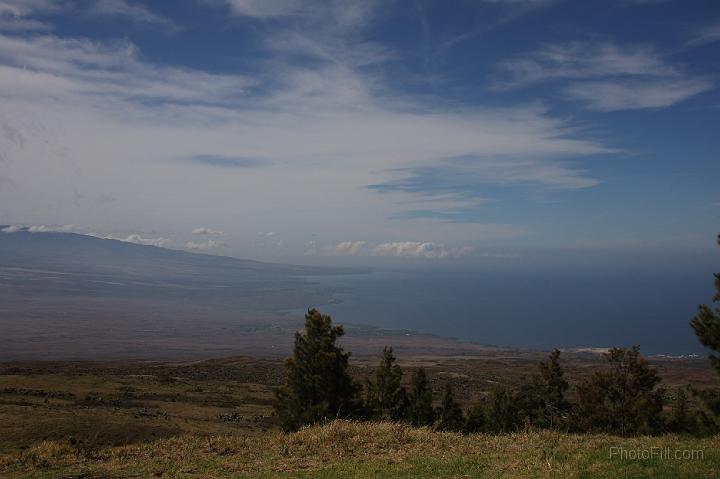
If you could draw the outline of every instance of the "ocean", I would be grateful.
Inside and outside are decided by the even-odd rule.
[[[481,344],[539,349],[592,347],[597,348],[629,346],[639,344],[643,353],[676,355],[705,354],[688,323],[700,302],[707,303],[712,295],[712,277],[703,271],[674,275],[652,274],[607,273],[598,275],[578,273],[535,274],[438,271],[378,271],[369,274],[311,277],[310,281],[338,290],[331,303],[314,305],[332,315],[335,323],[365,325],[388,329],[403,329],[452,337]]]

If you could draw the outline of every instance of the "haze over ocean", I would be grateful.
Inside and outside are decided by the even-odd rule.
[[[708,300],[708,274],[698,269],[672,275],[616,271],[600,274],[574,272],[540,273],[457,271],[380,271],[365,275],[314,277],[312,281],[340,287],[339,303],[319,305],[340,324],[360,324],[389,329],[403,329],[446,336],[486,344],[546,349],[554,348],[605,347],[640,345],[645,354],[704,354],[688,323],[698,303]]]

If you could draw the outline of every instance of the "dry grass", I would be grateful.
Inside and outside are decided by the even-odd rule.
[[[68,478],[173,477],[177,478],[300,477],[354,478],[375,477],[508,477],[617,478],[628,477],[715,477],[720,465],[717,450],[720,440],[677,437],[622,439],[599,435],[578,436],[546,432],[494,436],[484,435],[465,436],[411,428],[394,424],[363,424],[338,422],[288,435],[278,432],[271,408],[272,388],[282,380],[282,361],[269,359],[230,358],[200,362],[24,363],[0,364],[0,478]],[[407,377],[412,367],[427,367],[435,391],[451,380],[459,398],[466,407],[498,380],[511,384],[534,369],[537,358],[513,357],[483,358],[409,358],[403,365]],[[628,450],[667,446],[676,449],[703,449],[705,456],[703,461],[624,461],[609,457],[610,446],[621,446]],[[671,379],[667,387],[687,381],[698,385],[713,373],[705,365],[701,368],[691,361],[664,361],[660,365]],[[577,357],[566,361],[569,379],[574,383],[598,367],[599,361]],[[373,369],[378,359],[356,360],[352,372],[360,379]]]
[[[14,457],[6,455],[0,463],[0,473],[7,478],[94,477],[238,478],[305,477],[349,478],[382,477],[434,478],[439,477],[537,478],[621,478],[625,477],[712,478],[720,468],[720,437],[696,439],[673,436],[624,439],[603,435],[570,435],[547,431],[501,435],[463,435],[437,432],[388,423],[377,424],[337,421],[326,425],[304,429],[294,434],[272,433],[255,437],[241,436],[185,436],[132,445],[87,451],[65,442],[43,442]],[[609,457],[612,445],[629,450],[659,448],[703,450],[703,459],[688,460],[668,459],[630,460]]]

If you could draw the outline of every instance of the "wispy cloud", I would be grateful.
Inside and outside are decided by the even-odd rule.
[[[362,2],[359,10],[339,8],[324,14],[311,3],[239,4],[231,6],[239,21],[270,22],[274,31],[261,44],[271,59],[258,64],[247,74],[213,73],[152,63],[129,41],[101,41],[54,35],[0,35],[0,123],[21,135],[23,147],[0,152],[23,168],[3,171],[17,186],[6,202],[14,204],[18,215],[32,215],[38,204],[64,204],[60,221],[77,222],[77,218],[101,228],[110,213],[116,222],[134,225],[132,230],[187,231],[209,222],[230,234],[251,234],[248,243],[258,244],[257,232],[282,227],[290,243],[293,232],[313,230],[331,235],[327,244],[337,245],[347,238],[384,238],[402,222],[399,238],[425,238],[442,245],[463,242],[464,238],[513,237],[527,232],[523,225],[486,224],[478,219],[447,232],[436,227],[449,216],[487,201],[486,185],[533,187],[551,190],[587,188],[599,182],[582,159],[615,151],[611,147],[576,128],[571,118],[555,117],[548,108],[529,103],[502,108],[470,104],[460,108],[428,98],[398,94],[383,75],[366,66],[391,59],[393,52],[371,41],[364,32],[385,2]],[[77,185],[87,199],[109,194],[117,200],[108,204],[92,201],[76,202],[72,192]],[[293,43],[299,37],[313,61],[296,61]],[[406,222],[393,219],[421,210],[431,213]],[[296,234],[297,245],[307,239]]]
[[[65,12],[73,15],[77,18],[91,18],[105,17],[117,19],[121,18],[137,24],[159,27],[171,32],[179,30],[179,26],[171,20],[148,9],[143,3],[124,0],[91,0],[87,1],[79,0],[0,0],[0,31],[39,31],[52,29],[51,25],[44,20],[29,18],[34,15],[45,15]]]
[[[441,243],[431,242],[407,241],[387,242],[372,244],[364,240],[352,240],[341,242],[333,246],[323,246],[314,241],[305,242],[305,254],[312,256],[380,256],[402,258],[448,259],[467,256],[473,253],[474,249],[468,246],[447,246]]]
[[[198,235],[217,236],[221,236],[224,234],[222,231],[204,227],[193,228],[192,233],[194,235]]]
[[[404,241],[406,242],[392,242],[379,244],[372,249],[373,254],[381,256],[391,256],[403,258],[417,258],[440,259],[457,258],[469,255],[474,250],[470,247],[448,247],[443,244],[428,242]]]
[[[689,45],[702,45],[716,42],[720,41],[720,20],[716,20],[714,24],[707,25],[699,29],[697,32],[688,42]]]
[[[175,32],[179,27],[171,20],[151,11],[143,4],[138,2],[132,3],[125,0],[93,0],[85,11],[85,15],[96,16],[119,17],[143,24],[159,26]]]
[[[477,196],[483,185],[537,185],[554,189],[577,189],[595,186],[600,182],[587,174],[560,161],[544,158],[516,158],[499,155],[491,157],[466,155],[458,157],[449,158],[433,166],[396,170],[394,173],[402,178],[368,186],[373,190],[386,191],[422,192],[429,194],[443,194],[450,193]]]
[[[662,108],[670,106],[713,88],[713,83],[706,79],[681,78],[681,79],[634,80],[602,81],[591,81],[574,83],[567,88],[567,92],[572,98],[582,101],[591,109],[601,111],[614,111],[628,109]]]
[[[495,86],[501,90],[509,90],[546,82],[562,82],[561,89],[571,98],[584,102],[588,108],[603,111],[667,107],[713,88],[713,83],[709,79],[693,77],[667,62],[654,48],[643,45],[626,45],[621,47],[613,43],[577,43],[549,45],[529,55],[505,61],[497,66],[504,76]]]
[[[190,241],[185,244],[185,248],[190,250],[197,251],[207,251],[225,247],[228,245],[223,241],[213,240],[209,240],[204,242],[194,242]]]
[[[11,225],[3,228],[0,231],[7,233],[25,232],[34,233],[56,233],[61,232],[65,233],[73,231],[73,225],[29,225],[25,226],[21,225]]]
[[[344,241],[337,244],[334,248],[334,252],[341,255],[357,255],[363,248],[367,243],[367,242],[363,240],[357,241]]]
[[[198,164],[221,168],[254,168],[267,165],[269,163],[258,158],[236,157],[209,155],[196,155],[188,159],[190,162]]]
[[[245,92],[251,81],[242,76],[210,74],[188,69],[153,66],[139,61],[137,47],[129,42],[98,43],[79,39],[67,39],[49,35],[26,37],[0,35],[0,57],[2,61],[0,87],[15,87],[15,94],[21,97],[41,94],[43,98],[56,98],[67,99],[77,95],[98,97],[103,96],[113,101],[123,100],[136,102],[149,101],[173,103],[192,102],[209,105],[228,102]]]
[[[11,15],[17,17],[22,17],[37,13],[44,13],[57,11],[63,8],[63,3],[55,0],[0,0],[0,15]]]
[[[235,14],[261,18],[268,18],[272,17],[296,15],[302,12],[302,2],[298,0],[217,0],[213,3],[226,4]]]
[[[88,235],[102,239],[116,240],[118,241],[149,246],[164,247],[171,245],[173,241],[165,237],[152,238],[144,237],[139,234],[134,233],[127,236],[118,236],[107,234],[88,233]]]
[[[44,21],[29,17],[38,13],[43,14],[59,11],[62,7],[62,5],[52,0],[0,0],[0,32],[34,32],[51,30],[52,26],[48,23]]]
[[[77,184],[76,171],[83,171],[85,195],[111,194],[118,200],[111,206],[145,210],[148,201],[185,201],[186,194],[169,186],[155,192],[153,198],[140,198],[115,189],[111,174],[122,177],[133,171],[129,182],[152,191],[158,186],[185,181],[186,173],[162,165],[154,159],[187,158],[187,152],[197,152],[197,162],[220,167],[197,173],[204,183],[214,185],[203,197],[213,204],[182,206],[193,222],[203,221],[208,209],[225,211],[221,198],[233,197],[236,203],[292,204],[299,210],[281,221],[311,227],[322,218],[314,213],[319,208],[339,222],[353,214],[359,235],[372,223],[398,213],[397,204],[376,203],[365,186],[394,180],[400,172],[429,171],[447,166],[447,158],[465,157],[474,159],[461,167],[490,183],[587,186],[596,180],[563,158],[576,158],[610,151],[604,145],[583,138],[567,121],[550,116],[545,109],[531,106],[497,109],[444,110],[411,98],[393,102],[377,92],[377,82],[349,66],[332,64],[312,69],[294,65],[274,66],[263,92],[246,93],[264,77],[212,74],[194,70],[155,66],[142,61],[132,43],[102,43],[49,36],[16,37],[0,35],[0,96],[5,103],[0,120],[24,138],[23,148],[8,153],[23,159],[26,170],[44,173],[23,178],[21,191],[45,194],[55,201]],[[282,166],[282,174],[270,168],[247,168],[258,164],[255,158]],[[326,197],[344,198],[352,211],[328,204]],[[322,195],[307,187],[322,179]],[[93,204],[84,214],[97,215],[102,205]],[[52,170],[53,184],[37,185]],[[145,227],[156,227],[156,218],[149,218]],[[242,170],[242,178],[230,170]],[[73,168],[60,168],[72,161]]]

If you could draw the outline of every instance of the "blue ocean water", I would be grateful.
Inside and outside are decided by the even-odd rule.
[[[441,335],[486,344],[544,349],[553,348],[630,346],[638,343],[645,354],[704,354],[688,323],[700,303],[707,303],[712,293],[712,278],[704,272],[690,272],[683,274],[633,274],[616,272],[598,275],[578,273],[536,274],[435,271],[396,271],[344,276],[313,277],[312,281],[340,289],[335,298],[340,302],[315,306],[332,315],[336,323],[367,325],[389,329],[404,329]]]

